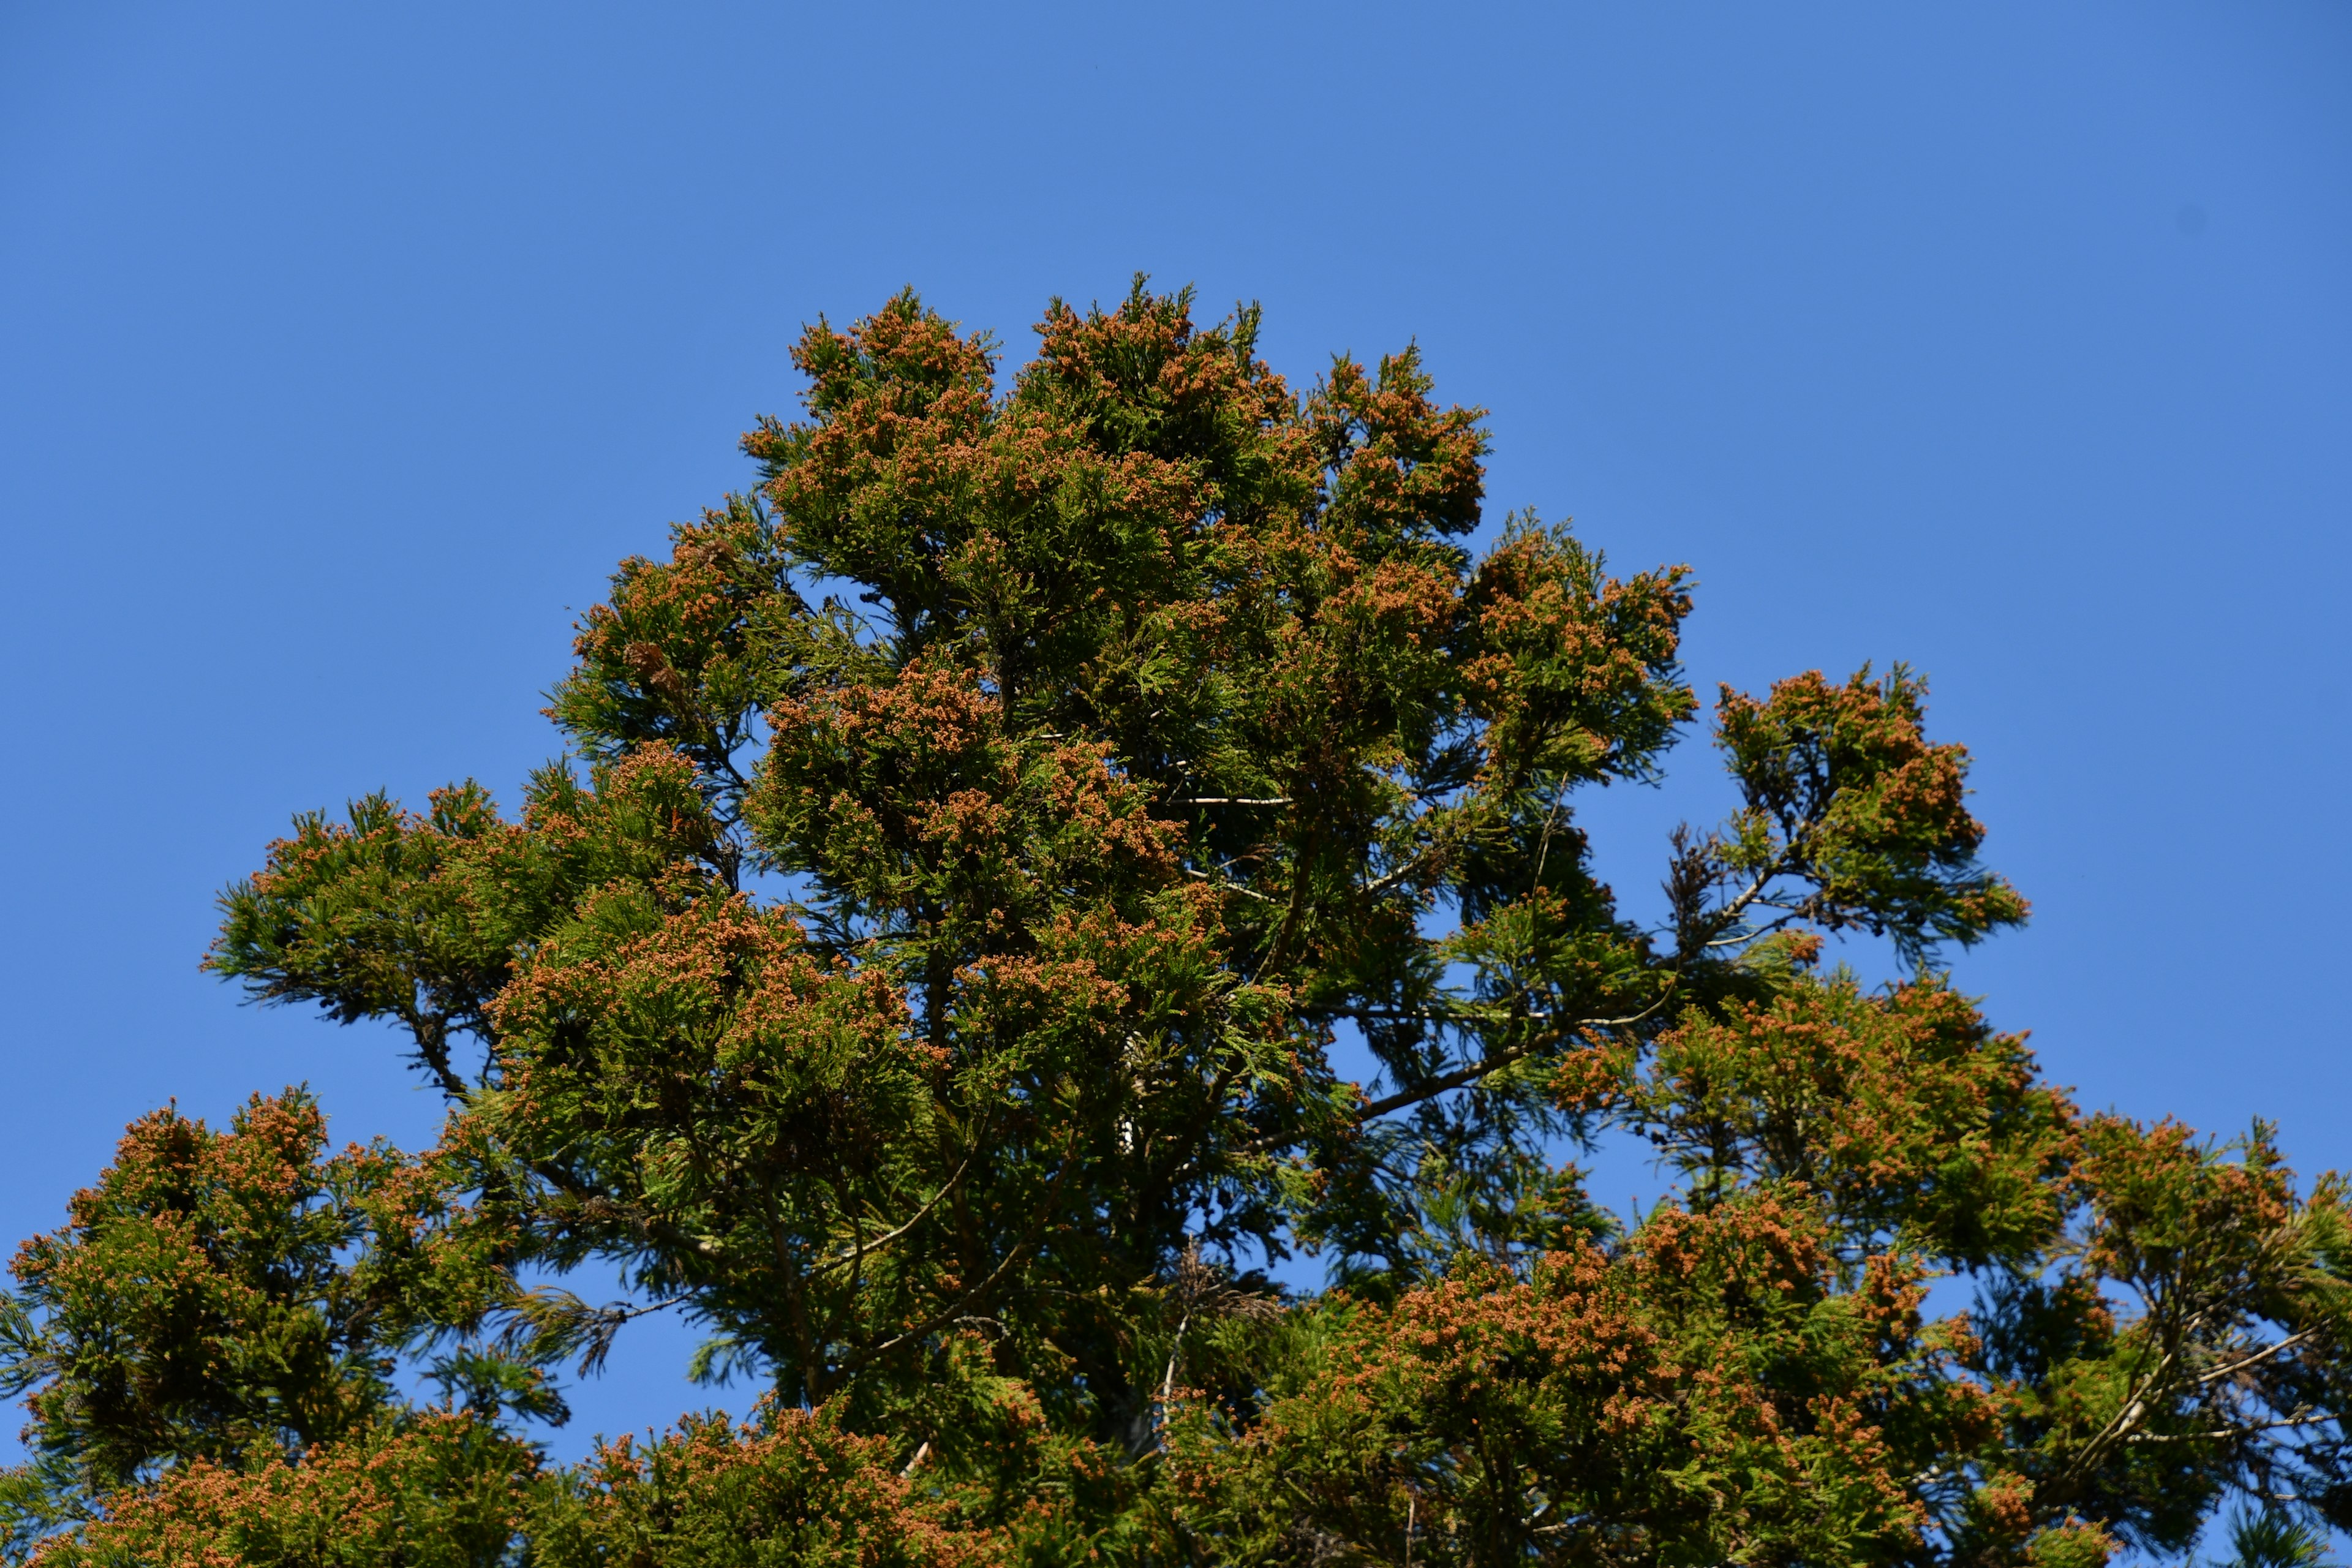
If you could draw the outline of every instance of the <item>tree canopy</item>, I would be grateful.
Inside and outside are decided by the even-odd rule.
[[[618,568],[548,707],[567,745],[508,816],[478,784],[305,816],[226,893],[210,966],[259,999],[397,1024],[449,1113],[435,1148],[331,1147],[306,1090],[256,1097],[223,1131],[168,1109],[139,1121],[60,1229],[24,1244],[0,1320],[0,1375],[28,1409],[30,1460],[0,1480],[14,1552],[43,1565],[1514,1563],[2096,1564],[2125,1549],[2178,1557],[2224,1518],[2241,1563],[2312,1562],[2352,1513],[2352,1295],[2344,1184],[2294,1179],[2262,1124],[2228,1142],[2082,1110],[1937,968],[1938,954],[2023,923],[2026,901],[1981,861],[1963,746],[1927,738],[1925,681],[1903,665],[1717,694],[1711,732],[1742,804],[1660,847],[1668,916],[1643,925],[1596,877],[1576,793],[1652,781],[1702,708],[1676,660],[1691,583],[1681,566],[1616,574],[1570,529],[1519,510],[1486,531],[1481,411],[1440,404],[1413,349],[1294,386],[1258,358],[1255,308],[1209,325],[1141,280],[1113,310],[1048,307],[1035,358],[1001,384],[999,351],[903,293],[844,331],[820,321],[797,343],[806,415],[744,436],[758,481]],[[701,1326],[694,1375],[765,1391],[749,1421],[701,1415],[562,1468],[529,1440],[636,1316],[662,1310]],[[1647,1215],[1592,1204],[1573,1154],[1611,1134],[1646,1138],[1675,1186]],[[1824,958],[1826,937],[1887,943],[1910,978],[1874,990]],[[562,1284],[585,1265],[620,1270],[629,1299],[597,1306]]]

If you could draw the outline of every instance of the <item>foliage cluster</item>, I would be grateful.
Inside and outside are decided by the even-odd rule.
[[[2352,1392],[2352,1235],[2341,1181],[2296,1182],[2260,1125],[2231,1143],[2079,1110],[1933,963],[2026,917],[2022,898],[1980,862],[1963,747],[1927,739],[1924,683],[1906,668],[1719,694],[1713,729],[1741,803],[1721,827],[1675,836],[1657,930],[1629,921],[1594,873],[1575,792],[1650,780],[1700,706],[1675,661],[1690,582],[1674,566],[1618,576],[1569,529],[1515,513],[1483,550],[1480,413],[1440,405],[1412,350],[1295,389],[1257,357],[1254,309],[1211,325],[1140,282],[1114,310],[1048,309],[1037,358],[1000,387],[997,350],[902,295],[844,331],[820,321],[798,344],[807,416],[745,437],[761,481],[619,569],[550,706],[572,756],[535,774],[511,817],[468,782],[412,814],[379,795],[305,817],[228,893],[211,966],[261,998],[398,1024],[450,1113],[435,1149],[330,1148],[305,1092],[255,1099],[224,1132],[165,1110],[139,1122],[62,1229],[25,1245],[0,1329],[34,1457],[0,1488],[16,1552],[42,1564],[548,1564],[1549,1563],[2097,1564],[2122,1549],[2178,1555],[2231,1506],[2241,1562],[2311,1562],[2352,1508],[2340,1414]],[[553,1467],[522,1424],[563,1416],[556,1381],[649,1311],[679,1311],[707,1331],[695,1375],[766,1390],[751,1423],[706,1416]],[[1613,1132],[1648,1139],[1675,1190],[1646,1216],[1597,1209],[1563,1152]],[[1885,940],[1914,977],[1875,992],[1821,961],[1825,937]],[[595,1307],[562,1285],[587,1264],[620,1270],[629,1299]],[[1282,1288],[1272,1271],[1302,1253],[1329,1265],[1329,1289]]]

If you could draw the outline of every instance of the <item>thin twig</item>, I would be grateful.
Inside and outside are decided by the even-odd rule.
[[[1526,1058],[1542,1045],[1582,1029],[1627,1027],[1643,1021],[1663,1007],[1674,993],[1675,976],[1668,975],[1666,988],[1656,1001],[1635,1014],[1612,1018],[1591,1018],[1562,1026],[1553,1033],[1492,1054],[1474,1063],[1372,1101],[1357,1113],[1356,1121],[1360,1124],[1425,1101],[1501,1071]],[[1234,1152],[1244,1155],[1266,1152],[1300,1141],[1304,1131],[1266,1135],[1239,1146]],[[1552,1016],[1548,1014],[1519,1015],[1522,1019],[1537,1022]]]
[[[971,1154],[968,1154],[945,1184],[904,1224],[869,1241],[861,1241],[817,1265],[814,1272],[861,1260],[866,1254],[876,1251],[911,1230],[959,1182],[971,1163]]]
[[[2200,1386],[2221,1380],[2312,1337],[2315,1331],[2306,1330],[2291,1335],[2238,1361],[2208,1373],[2195,1380],[2196,1385]]]
[[[990,1275],[949,1308],[879,1343],[872,1344],[845,1361],[835,1378],[840,1380],[899,1346],[967,1316],[965,1309],[977,1305],[1037,1242],[1053,1215],[1060,1189],[1076,1162],[1076,1131],[1066,1142],[1062,1159],[1027,1233],[1011,1249]]]
[[[1279,900],[1271,899],[1238,882],[1220,879],[1196,868],[1184,868],[1185,874],[1221,889],[1271,906],[1279,906]]]
[[[2173,1434],[2137,1433],[2124,1440],[2130,1443],[2149,1443],[2220,1440],[2250,1436],[2262,1432],[2330,1424],[2337,1419],[2336,1415],[2324,1414],[2294,1416],[2240,1426],[2198,1432]]]

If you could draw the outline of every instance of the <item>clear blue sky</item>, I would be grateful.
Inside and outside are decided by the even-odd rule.
[[[1133,270],[1266,305],[1268,356],[1304,381],[1337,349],[1369,356],[1418,337],[1446,395],[1492,408],[1491,502],[1568,516],[1622,564],[1689,561],[1702,584],[1687,662],[1701,689],[1903,658],[1931,674],[1936,731],[1971,745],[1990,857],[2036,901],[2032,927],[1958,960],[1958,976],[2089,1103],[2228,1131],[2273,1116],[2303,1170],[2352,1163],[2347,1015],[2347,501],[2352,501],[2352,7],[2330,5],[892,7],[18,5],[0,8],[0,495],[14,737],[7,750],[0,1234],[50,1227],[130,1118],[165,1100],[217,1119],[247,1092],[308,1079],[348,1135],[427,1141],[436,1115],[382,1034],[248,1008],[197,970],[218,890],[300,809],[476,774],[506,795],[559,741],[535,710],[613,563],[751,476],[733,442],[757,414],[794,409],[786,347],[803,320],[860,314],[904,282],[1022,354],[1046,297],[1114,297]],[[1654,909],[1665,828],[1728,804],[1710,752],[1694,738],[1664,792],[1615,791],[1587,805],[1607,869],[1633,909]],[[688,1402],[681,1339],[656,1327],[625,1347],[573,1433],[666,1420]]]

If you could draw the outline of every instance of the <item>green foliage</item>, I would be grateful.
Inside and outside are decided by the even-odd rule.
[[[526,1522],[534,1568],[591,1568],[648,1563],[677,1568],[977,1568],[1005,1561],[993,1533],[961,1529],[951,1508],[924,1495],[887,1462],[887,1442],[845,1434],[829,1418],[770,1407],[758,1426],[737,1426],[722,1418],[687,1418],[676,1432],[642,1447],[626,1438],[604,1446],[576,1473],[552,1477],[534,1499]]]
[[[19,1536],[88,1512],[89,1500],[148,1478],[159,1468],[299,1451],[364,1428],[399,1405],[391,1376],[401,1352],[430,1352],[478,1327],[512,1294],[509,1237],[474,1224],[436,1157],[413,1162],[383,1143],[327,1154],[324,1115],[301,1089],[253,1099],[222,1132],[165,1109],[133,1123],[97,1185],[76,1195],[67,1227],[25,1243],[11,1267],[20,1289],[5,1301],[0,1384],[26,1395],[33,1462],[12,1475],[5,1508]],[[433,1358],[426,1369],[485,1412],[560,1415],[563,1405],[535,1371],[467,1347]]]
[[[173,1469],[151,1488],[118,1494],[100,1519],[76,1536],[51,1538],[36,1549],[30,1560],[40,1568],[499,1568],[507,1562],[537,1468],[530,1450],[474,1418],[430,1412],[409,1419],[373,1423],[298,1458],[265,1449],[234,1464],[202,1458]]]
[[[1939,939],[1971,943],[1995,929],[2022,922],[2027,905],[2007,882],[1974,861],[1984,830],[1964,808],[1966,751],[1958,745],[1927,743],[1921,731],[1926,686],[1899,663],[1882,682],[1872,682],[1867,666],[1840,688],[1813,672],[1777,683],[1764,703],[1723,689],[1717,735],[1748,804],[1712,853],[1722,871],[1748,880],[1753,903],[1829,931],[1858,927],[1894,938],[1899,952],[1917,958]],[[1807,889],[1791,901],[1773,898],[1770,891],[1782,877],[1793,877]]]
[[[1949,1401],[1934,1375],[1948,1356],[1939,1337],[1919,1333],[1910,1277],[1881,1268],[1856,1290],[1838,1291],[1819,1221],[1800,1204],[1757,1194],[1699,1212],[1655,1215],[1624,1250],[1549,1254],[1520,1279],[1481,1259],[1384,1309],[1327,1301],[1320,1329],[1284,1360],[1267,1404],[1246,1426],[1196,1411],[1177,1426],[1175,1481],[1189,1532],[1214,1562],[1293,1562],[1352,1544],[1436,1563],[1530,1561],[1717,1563],[1770,1542],[1786,1561],[1886,1561],[1915,1541],[1923,1510],[1887,1474],[1900,1464],[1932,1458],[1984,1419],[1972,1405]]]
[[[2240,1513],[2232,1521],[2231,1531],[2231,1556],[2218,1562],[2215,1568],[2326,1568],[2326,1541],[2323,1534],[2305,1524],[2273,1510]]]
[[[1841,1250],[1850,1258],[1893,1250],[1926,1257],[1954,1269],[2032,1265],[2059,1235],[2078,1133],[2064,1093],[2038,1081],[2021,1037],[1991,1034],[1967,1001],[1930,980],[1896,987],[1882,997],[1867,997],[1846,977],[1818,984],[1791,977],[1769,1000],[1689,1012],[1645,1049],[1601,1042],[1561,1064],[1558,1082],[1562,1098],[1644,1135],[1702,1205],[1754,1182],[1801,1184],[1822,1205]]]
[[[140,1123],[66,1230],[27,1245],[0,1334],[34,1416],[34,1461],[0,1480],[15,1549],[53,1563],[675,1564],[1210,1563],[2098,1564],[2123,1548],[2179,1555],[2236,1499],[2241,1562],[2306,1561],[2319,1526],[2352,1524],[2345,1186],[2292,1178],[2261,1127],[2234,1145],[2080,1112],[1930,963],[2025,919],[2024,900],[1980,861],[1963,747],[1927,738],[1924,683],[1903,668],[1721,694],[1713,726],[1740,805],[1719,828],[1678,832],[1666,861],[1669,921],[1643,930],[1594,876],[1577,792],[1651,780],[1697,705],[1675,662],[1688,574],[1671,565],[1620,576],[1568,528],[1515,513],[1484,550],[1481,415],[1441,405],[1413,350],[1295,388],[1257,358],[1255,309],[1210,326],[1142,283],[1112,310],[1048,307],[1036,360],[1001,384],[998,351],[901,294],[867,320],[803,334],[807,417],[751,430],[759,486],[675,529],[667,558],[625,561],[549,708],[581,763],[542,769],[510,818],[469,783],[410,816],[380,796],[303,818],[226,898],[211,965],[260,999],[402,1025],[451,1115],[436,1151],[329,1154],[307,1098],[256,1102],[226,1135],[164,1112]],[[543,1367],[597,1363],[635,1315],[676,1310],[708,1331],[694,1373],[769,1390],[753,1425],[706,1418],[554,1470],[498,1426],[557,1409]],[[1647,1216],[1595,1209],[1562,1146],[1612,1132],[1648,1139],[1677,1187]],[[1826,936],[1885,938],[1916,975],[1878,994],[1817,967]],[[1333,1289],[1286,1294],[1263,1270],[1303,1251],[1330,1263]],[[561,1280],[591,1261],[621,1269],[630,1299],[592,1307]],[[1927,1317],[1930,1284],[1970,1278],[1973,1309]],[[395,1395],[403,1363],[436,1382],[436,1409]]]
[[[268,868],[225,894],[223,931],[207,962],[212,968],[245,980],[257,1001],[316,1000],[339,1023],[382,1016],[395,1019],[411,1032],[421,1065],[452,1093],[461,1089],[451,1055],[452,1035],[480,1027],[484,1010],[506,978],[503,932],[482,930],[457,869],[467,848],[499,827],[486,794],[471,784],[436,793],[429,816],[420,819],[403,813],[381,794],[353,803],[345,826],[314,812],[296,818],[294,836],[270,847]]]

